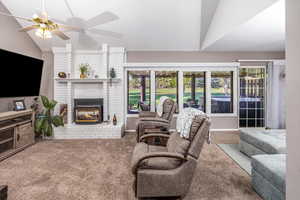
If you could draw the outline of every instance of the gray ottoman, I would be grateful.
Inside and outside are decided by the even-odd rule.
[[[257,155],[252,157],[251,166],[252,164],[252,186],[257,193],[265,200],[284,200],[286,191],[285,177],[286,173],[286,154],[274,154],[272,155]]]
[[[259,129],[241,129],[240,132],[240,142],[239,147],[240,151],[251,157],[251,156],[259,154],[282,154],[286,153],[286,130],[282,129],[261,130]]]

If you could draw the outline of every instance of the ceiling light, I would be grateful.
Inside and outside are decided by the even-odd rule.
[[[36,19],[40,17],[36,14],[35,14],[31,17],[34,19]]]
[[[38,28],[40,29],[37,29],[36,33],[35,31],[36,36],[37,36],[43,39],[47,39],[52,38],[52,35],[50,31],[49,30]]]

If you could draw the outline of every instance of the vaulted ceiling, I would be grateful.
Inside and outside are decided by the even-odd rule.
[[[83,0],[46,0],[46,8],[50,17],[66,21],[72,17],[68,3],[74,16],[82,20],[86,20],[95,16],[104,11],[110,11],[118,16],[121,19],[95,27],[119,33],[123,35],[120,39],[89,34],[93,37],[92,41],[81,42],[84,39],[79,37],[78,33],[67,33],[71,38],[71,43],[78,48],[99,48],[102,43],[107,43],[113,46],[125,46],[128,50],[143,51],[200,51],[280,51],[284,50],[285,31],[285,10],[284,0],[179,0]],[[28,0],[24,1],[16,0],[3,0],[1,1],[13,15],[30,17],[35,13],[37,9],[41,9],[41,0]],[[43,40],[35,36],[33,31],[28,33],[42,50],[48,50],[53,46],[62,46],[67,42],[55,37],[49,40]],[[21,26],[26,26],[31,23],[17,19]]]

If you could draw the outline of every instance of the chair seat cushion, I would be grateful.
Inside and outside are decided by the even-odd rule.
[[[252,156],[252,160],[251,163],[253,170],[254,170],[262,176],[270,183],[280,191],[284,193],[285,193],[285,185],[286,165],[286,154],[279,154],[267,155],[263,154],[265,155],[258,155]]]
[[[146,159],[139,164],[139,169],[153,169],[162,170],[173,169],[177,167],[180,163],[176,158],[158,157],[154,157]],[[162,146],[149,145],[141,142],[136,145],[133,153],[132,162],[133,163],[137,160],[144,156],[145,154],[153,152],[166,152],[168,151],[166,147]]]

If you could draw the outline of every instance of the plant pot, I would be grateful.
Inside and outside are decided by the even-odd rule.
[[[83,79],[87,78],[87,75],[85,74],[80,74],[80,78]]]

